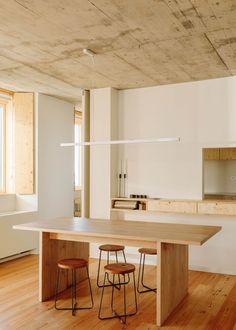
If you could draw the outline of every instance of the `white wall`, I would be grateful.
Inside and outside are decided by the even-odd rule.
[[[16,195],[14,194],[8,194],[4,195],[1,195],[0,198],[0,213],[4,212],[8,212],[15,211],[16,207]]]
[[[146,194],[152,197],[199,199],[202,197],[202,147],[219,146],[229,146],[236,145],[236,77],[188,83],[120,91],[119,96],[119,139],[137,138],[168,137],[180,137],[182,142],[178,143],[143,145],[127,145],[120,148],[120,158],[127,159],[128,163],[128,194]],[[235,242],[236,224],[236,217],[169,215],[158,214],[146,215],[142,214],[141,220],[163,221],[181,223],[189,223],[213,225],[222,225],[223,230],[202,247],[191,248],[190,255],[190,264],[192,268],[236,274],[236,264],[235,260],[236,248]],[[134,219],[139,217],[132,215],[126,215],[127,219]],[[132,254],[135,250],[128,250]]]
[[[73,104],[45,95],[40,94],[38,98],[38,201],[39,219],[52,218],[62,216],[73,216],[74,184],[74,161],[73,148],[64,148],[59,145],[63,142],[69,142],[74,140],[74,109]]]
[[[36,161],[36,195],[26,196],[16,196],[12,195],[8,201],[12,206],[12,212],[16,207],[19,211],[36,209],[37,211],[19,214],[3,215],[0,218],[0,258],[4,258],[24,251],[38,248],[38,234],[33,232],[26,232],[11,229],[14,224],[29,222],[62,216],[73,216],[73,199],[74,195],[73,186],[73,148],[63,148],[59,146],[61,142],[73,141],[74,124],[73,121],[74,116],[73,109],[73,104],[48,96],[40,94],[36,96],[36,107],[35,120],[36,134],[35,139]],[[36,199],[38,199],[38,211],[37,204]],[[5,203],[3,200],[0,206]]]
[[[0,217],[0,259],[20,253],[26,251],[36,249],[38,248],[38,235],[33,232],[29,232],[19,231],[12,229],[12,226],[18,224],[27,222],[31,222],[37,220],[37,212],[29,212],[31,213],[26,213],[6,215]]]
[[[146,194],[152,197],[201,198],[202,194],[202,171],[201,148],[205,146],[222,144],[226,145],[233,141],[236,143],[236,98],[235,94],[236,84],[236,78],[225,78],[198,82],[119,91],[119,130],[120,138],[181,137],[181,143],[138,145],[131,145],[121,148],[121,157],[128,160],[128,193]]]

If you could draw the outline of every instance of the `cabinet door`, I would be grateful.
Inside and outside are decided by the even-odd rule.
[[[203,149],[203,156],[204,160],[219,160],[220,158],[220,149],[218,148],[207,148]]]
[[[220,148],[220,160],[236,160],[236,148]]]
[[[197,203],[194,201],[166,200],[161,200],[157,201],[148,201],[147,207],[147,211],[167,212],[172,213],[181,213],[196,214],[197,210]]]
[[[210,202],[198,202],[198,213],[201,214],[209,214],[228,215],[236,215],[236,203],[232,202],[214,201]]]

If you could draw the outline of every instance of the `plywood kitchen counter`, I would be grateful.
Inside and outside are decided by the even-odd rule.
[[[185,214],[200,215],[219,215],[236,216],[236,200],[235,196],[230,196],[227,200],[227,196],[221,196],[215,197],[211,196],[205,199],[201,200],[175,199],[158,199],[154,198],[142,199],[135,199],[141,202],[143,205],[141,210],[134,210],[118,209],[114,208],[114,200],[132,200],[128,198],[112,198],[111,211],[136,212],[149,212]]]

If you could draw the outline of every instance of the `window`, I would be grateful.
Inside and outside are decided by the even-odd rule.
[[[81,146],[75,146],[74,151],[75,152],[74,157],[75,162],[74,164],[75,184],[75,190],[77,190],[81,189]],[[77,111],[75,111],[75,116],[74,135],[74,139],[75,143],[81,143],[81,139],[82,135],[81,129],[82,119],[81,112]]]
[[[0,103],[0,192],[4,192],[5,190],[5,105],[2,103]]]
[[[34,97],[33,93],[22,93],[18,92],[12,93],[3,92],[0,88],[0,193],[7,193],[30,194],[34,194]]]

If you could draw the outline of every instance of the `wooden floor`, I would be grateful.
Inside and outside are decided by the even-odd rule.
[[[94,258],[90,262],[90,273],[95,301],[94,310],[78,311],[76,316],[73,317],[69,311],[55,311],[53,301],[42,303],[38,303],[38,258],[35,256],[28,256],[17,260],[0,264],[0,330],[9,330],[22,329],[26,330],[41,329],[83,329],[110,330],[123,329],[118,319],[112,320],[100,321],[97,317],[99,303],[100,291],[96,286],[96,276],[97,262]],[[183,302],[174,315],[170,317],[161,329],[169,330],[184,329],[200,329],[229,330],[236,329],[236,276],[214,274],[192,271],[189,274],[189,295]],[[160,328],[154,325],[155,321],[155,294],[151,292],[146,294],[138,295],[139,310],[137,316],[129,317],[126,329],[151,330]],[[86,304],[88,291],[85,281],[78,286],[78,294],[81,298],[78,304]],[[151,285],[155,278],[155,267],[151,266],[147,266],[146,279]],[[117,310],[122,306],[122,296],[116,291]],[[132,284],[128,290],[128,305],[132,308]],[[60,306],[65,306],[69,301],[69,292],[64,295]],[[108,287],[105,299],[105,304],[109,304],[110,293]],[[104,312],[109,312],[105,305]]]

